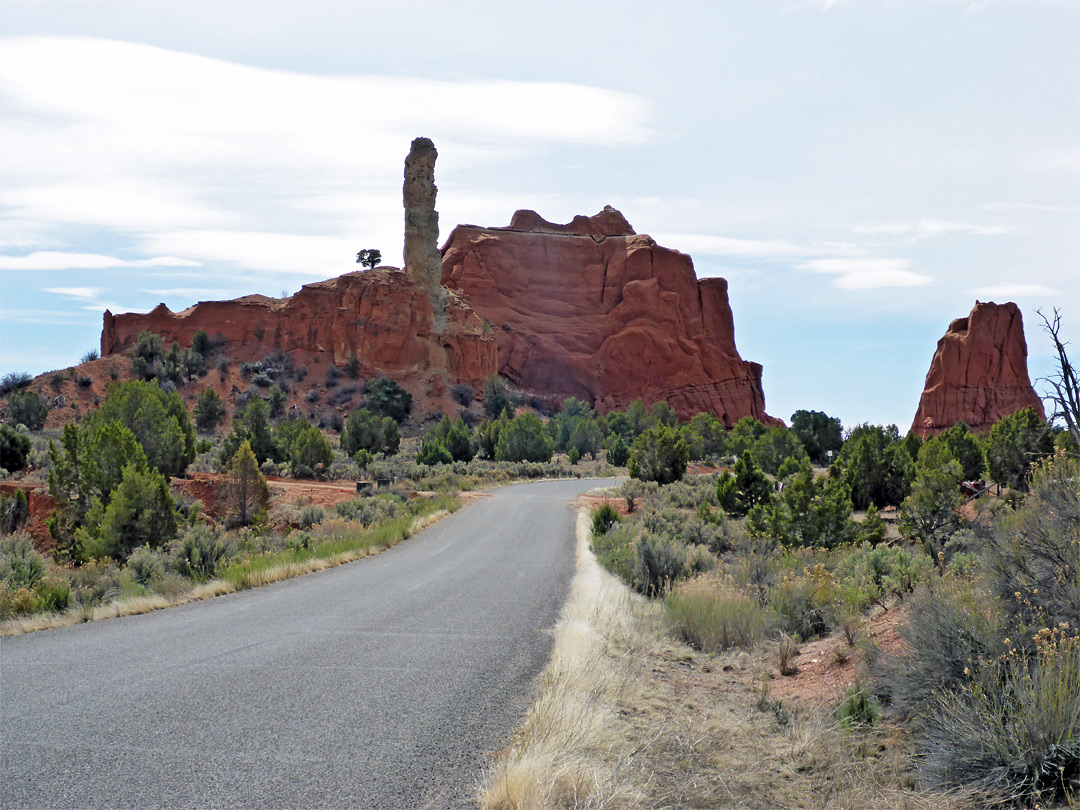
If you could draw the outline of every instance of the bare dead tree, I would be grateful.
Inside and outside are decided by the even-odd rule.
[[[1054,403],[1055,411],[1050,417],[1050,421],[1063,420],[1072,437],[1073,446],[1080,449],[1080,385],[1077,374],[1066,353],[1066,343],[1060,338],[1061,319],[1059,310],[1055,306],[1052,320],[1048,318],[1041,310],[1036,310],[1044,322],[1044,331],[1050,335],[1058,355],[1058,373],[1039,379],[1050,386],[1053,392],[1046,397]]]

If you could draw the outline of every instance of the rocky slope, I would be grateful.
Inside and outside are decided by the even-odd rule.
[[[443,285],[467,295],[472,308],[496,328],[499,372],[524,390],[583,398],[604,411],[623,408],[639,396],[650,402],[665,400],[685,419],[700,411],[712,411],[729,426],[745,416],[775,423],[765,412],[760,365],[742,360],[735,346],[733,321],[724,278],[697,280],[690,256],[658,245],[650,236],[637,234],[619,211],[608,207],[593,217],[578,216],[565,225],[548,222],[532,211],[518,211],[507,228],[488,228],[462,224],[453,230],[443,248]]]
[[[975,432],[986,432],[1001,418],[1029,406],[1045,417],[1042,401],[1031,385],[1027,368],[1027,349],[1021,312],[1015,303],[1001,304],[976,302],[968,317],[954,320],[938,343],[926,379],[923,391],[911,430],[924,438],[940,433],[962,420]]]

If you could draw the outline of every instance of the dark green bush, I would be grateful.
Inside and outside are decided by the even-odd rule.
[[[513,403],[506,386],[502,379],[496,376],[490,376],[485,382],[484,386],[483,405],[485,414],[492,420],[497,420],[504,411],[508,411],[510,416],[513,416]]]
[[[226,416],[226,409],[223,401],[214,389],[208,388],[199,393],[194,411],[195,423],[198,430],[212,433]]]
[[[26,524],[30,517],[30,510],[25,492],[21,489],[16,489],[12,494],[0,492],[0,534],[12,534]]]
[[[592,510],[591,516],[592,520],[592,533],[594,537],[605,534],[613,528],[621,519],[618,510],[610,504],[606,503]]]
[[[12,473],[24,469],[28,463],[32,447],[30,439],[7,425],[0,425],[0,468]]]
[[[472,386],[465,384],[455,384],[451,389],[451,394],[454,400],[459,403],[462,407],[468,408],[472,403],[475,397],[475,390]]]
[[[662,485],[681,480],[685,474],[689,456],[689,448],[679,429],[661,424],[644,432],[635,440],[631,449],[629,464],[630,475],[643,481],[655,481]]]
[[[0,396],[6,395],[11,391],[26,387],[32,382],[33,376],[26,372],[11,372],[0,378]]]
[[[412,396],[396,382],[386,377],[381,377],[368,381],[365,402],[365,408],[377,414],[392,418],[395,422],[400,423],[409,417],[412,407]]]
[[[531,413],[523,413],[509,421],[500,431],[495,451],[495,458],[500,461],[519,461],[546,462],[550,460],[553,452],[553,443],[539,419]]]
[[[48,413],[48,407],[44,399],[36,392],[24,390],[16,390],[9,395],[6,410],[7,416],[13,425],[23,424],[28,430],[37,431],[43,429]]]
[[[630,456],[630,449],[621,436],[616,435],[609,445],[607,453],[607,460],[609,464],[618,467],[624,467],[628,463]]]
[[[428,466],[432,466],[440,464],[452,464],[453,458],[441,440],[436,438],[424,440],[416,458],[417,463]]]
[[[397,454],[400,444],[400,436],[397,424],[392,418],[380,416],[364,408],[352,413],[345,422],[344,431],[341,438],[341,447],[346,454],[352,456],[362,449],[372,454],[381,453],[388,455]]]

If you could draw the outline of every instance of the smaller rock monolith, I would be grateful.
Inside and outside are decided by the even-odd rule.
[[[442,262],[438,244],[439,231],[438,213],[435,209],[437,190],[434,180],[434,167],[438,154],[432,141],[424,136],[413,140],[404,167],[403,201],[405,212],[404,258],[405,270],[410,277],[428,292],[434,308],[436,329],[445,322],[447,304],[445,291],[441,286]]]

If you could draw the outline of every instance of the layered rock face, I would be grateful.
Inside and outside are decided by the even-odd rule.
[[[1021,312],[1015,303],[998,304],[977,302],[968,317],[954,320],[938,343],[911,430],[924,438],[940,433],[962,420],[975,432],[986,432],[1001,418],[1029,406],[1045,418],[1043,404],[1031,384],[1027,368],[1027,350]]]
[[[733,321],[724,278],[697,280],[690,256],[658,245],[650,236],[636,234],[622,214],[609,206],[594,217],[577,216],[567,225],[551,224],[532,211],[518,211],[507,228],[482,228],[465,224],[454,229],[443,248],[443,285],[466,294],[473,309],[496,327],[499,372],[524,390],[591,400],[602,411],[621,409],[640,396],[647,402],[666,400],[683,419],[705,410],[714,413],[729,427],[745,416],[777,424],[765,413],[760,364],[742,361],[735,346]]]
[[[432,306],[426,289],[400,271],[380,269],[353,273],[305,286],[291,298],[277,299],[254,295],[229,301],[203,302],[175,314],[162,304],[147,314],[105,314],[100,350],[103,357],[130,349],[143,329],[162,335],[167,346],[173,341],[188,347],[196,331],[203,329],[212,337],[223,340],[233,360],[257,361],[278,350],[294,354],[298,362],[321,356],[342,367],[355,353],[366,376],[383,373],[401,381],[420,381],[433,374],[443,374],[451,381],[478,385],[496,370],[496,342],[481,334],[481,320],[455,295],[447,300],[446,326],[439,335],[434,331]]]

